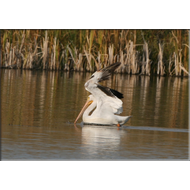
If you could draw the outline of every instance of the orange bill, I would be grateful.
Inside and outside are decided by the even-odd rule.
[[[93,101],[92,100],[88,100],[90,99],[88,98],[85,104],[81,110],[74,123],[74,125],[81,116],[90,104],[92,104]]]

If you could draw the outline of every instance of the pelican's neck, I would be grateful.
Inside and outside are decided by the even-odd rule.
[[[89,113],[95,108],[97,104],[96,101],[93,100],[92,104],[89,106],[88,107],[83,114],[83,118],[89,117]]]

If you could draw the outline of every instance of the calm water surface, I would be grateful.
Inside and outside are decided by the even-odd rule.
[[[185,78],[150,77],[144,76],[114,75],[111,80],[103,84],[118,90],[124,94],[122,115],[132,115],[132,118],[123,126],[119,129],[113,126],[86,126],[82,124],[80,119],[75,127],[73,123],[84,104],[89,94],[84,88],[85,81],[89,79],[91,73],[69,73],[61,72],[8,70],[1,69],[1,104],[2,160],[141,160],[188,159],[188,87],[189,79]]]

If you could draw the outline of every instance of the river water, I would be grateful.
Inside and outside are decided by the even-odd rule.
[[[120,128],[113,126],[93,126],[83,125],[81,118],[75,127],[73,123],[81,109],[86,101],[89,94],[84,88],[84,84],[90,77],[91,73],[75,73],[47,71],[13,70],[1,69],[1,152],[1,159],[4,160],[188,160],[189,155],[188,136],[188,92],[189,78],[167,77],[133,76],[116,74],[108,81],[102,84],[115,89],[124,94],[123,105],[123,113],[120,115],[132,115],[132,117],[125,125]]]

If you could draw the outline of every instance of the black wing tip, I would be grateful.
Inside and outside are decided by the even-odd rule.
[[[119,66],[121,65],[121,62],[114,62],[116,63],[112,63]]]
[[[108,71],[113,72],[115,69],[121,65],[121,62],[117,62],[115,63],[114,63],[102,69],[102,71]]]
[[[102,76],[99,80],[99,82],[106,80],[108,80],[110,78],[111,74],[113,74],[116,69],[120,66],[121,62],[118,62],[114,63],[102,69],[101,68],[102,74]]]
[[[110,90],[116,97],[120,99],[124,98],[123,94],[113,89],[110,89]]]
[[[109,87],[105,87],[103,86],[98,84],[97,87],[102,91],[108,96],[112,97],[116,97],[115,96],[120,99],[124,98],[122,93],[119,92],[113,89],[107,88]]]
[[[114,97],[114,95],[110,90],[108,87],[104,87],[104,86],[98,84],[97,87],[108,96],[113,97]]]

